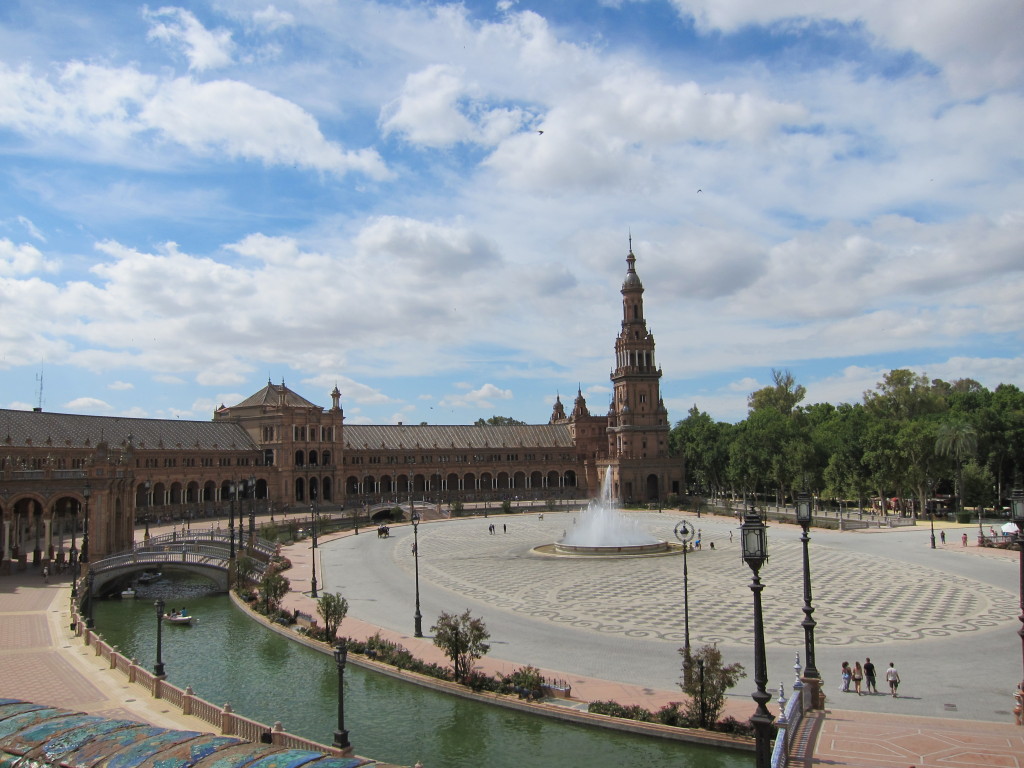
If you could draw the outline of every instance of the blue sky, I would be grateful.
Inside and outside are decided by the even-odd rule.
[[[557,393],[570,402],[579,385],[595,414],[606,409],[630,233],[672,421],[694,404],[721,420],[742,419],[748,393],[771,382],[771,369],[790,369],[813,402],[856,402],[892,368],[906,367],[933,377],[1024,385],[1024,151],[1019,135],[1024,121],[1024,8],[1018,0],[935,0],[921,17],[919,0],[825,4],[808,0],[398,3],[321,0],[223,0],[157,5],[81,0],[6,0],[0,17],[0,407],[114,415],[208,419],[219,403],[234,404],[273,379],[326,406],[337,384],[349,423],[466,423],[496,414],[545,423]]]

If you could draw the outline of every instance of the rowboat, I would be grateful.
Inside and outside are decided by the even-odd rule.
[[[193,622],[194,617],[186,612],[171,612],[173,613],[163,615],[163,620],[170,624],[185,625],[189,625]]]
[[[121,599],[134,599],[136,596],[134,589],[129,587],[121,591]]]

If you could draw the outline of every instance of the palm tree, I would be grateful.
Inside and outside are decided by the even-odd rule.
[[[969,422],[961,417],[955,417],[944,422],[937,431],[935,447],[936,453],[942,456],[952,456],[956,464],[956,512],[963,510],[963,497],[962,469],[965,458],[973,456],[976,452],[978,441],[978,433],[974,426]]]

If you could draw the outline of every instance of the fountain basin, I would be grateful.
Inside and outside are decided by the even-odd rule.
[[[618,558],[659,556],[681,554],[683,545],[662,541],[657,541],[651,544],[608,546],[591,546],[569,545],[559,542],[538,546],[532,550],[538,554],[556,556],[582,558]]]

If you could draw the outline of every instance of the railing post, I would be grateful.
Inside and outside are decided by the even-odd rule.
[[[191,715],[194,696],[194,692],[191,686],[186,686],[182,701],[182,715]]]
[[[222,709],[221,728],[222,734],[231,735],[234,733],[234,715],[230,703],[225,703]]]

